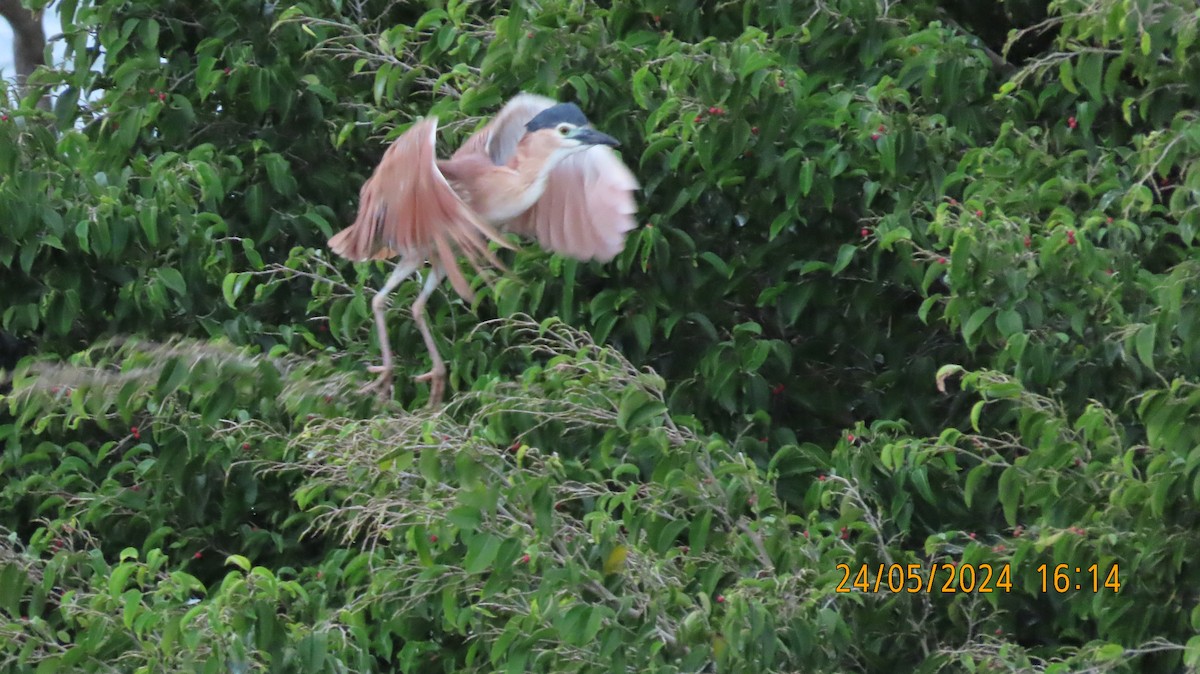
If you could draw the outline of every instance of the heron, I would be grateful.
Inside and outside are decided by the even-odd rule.
[[[583,261],[609,261],[624,249],[626,234],[635,227],[637,179],[616,154],[618,140],[595,129],[578,106],[523,92],[508,101],[491,121],[467,139],[449,159],[439,160],[436,154],[437,117],[427,117],[415,123],[392,143],[369,179],[362,185],[356,221],[328,240],[334,253],[353,261],[396,259],[394,268],[371,302],[382,362],[367,369],[380,376],[365,388],[388,400],[392,396],[393,362],[385,316],[389,294],[428,263],[431,267],[412,306],[412,315],[431,359],[431,369],[413,379],[430,384],[429,407],[439,406],[445,391],[447,370],[425,317],[426,302],[447,276],[457,294],[470,303],[475,296],[458,262],[461,256],[479,274],[486,265],[503,268],[488,242],[512,249],[502,232],[512,232],[535,240],[542,248]]]

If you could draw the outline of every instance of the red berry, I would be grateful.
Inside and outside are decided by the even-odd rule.
[[[993,549],[994,552],[1002,552],[1007,548],[1002,544],[997,544]]]
[[[54,394],[58,394],[60,390],[59,387],[56,386],[51,388],[51,393]]]
[[[707,109],[710,115],[716,115],[720,114],[720,112],[719,108],[715,107],[711,107]]]
[[[826,480],[826,476],[822,474],[823,475],[819,475],[817,479],[818,479],[819,482],[823,482]]]
[[[323,573],[322,571],[318,571],[316,575],[317,580],[318,579],[322,579],[323,575]]]
[[[883,133],[887,130],[886,129],[885,125],[881,124],[880,124],[877,129],[878,133]]]
[[[1072,245],[1076,245],[1076,238],[1074,230],[1067,230],[1067,238],[1068,244]]]
[[[1030,248],[1032,243],[1031,238],[1030,236],[1025,236],[1024,239],[1024,247],[1026,248]]]
[[[849,538],[849,533],[847,527],[842,527],[840,533],[840,538],[844,540]]]
[[[783,79],[779,79],[778,82],[778,86],[782,88],[786,86],[785,80]]]
[[[718,595],[716,598],[716,602],[722,605],[725,601],[725,597],[722,595]]]
[[[942,257],[939,257],[937,262],[939,263],[937,264],[945,265],[947,262],[946,258]]]
[[[136,492],[140,491],[140,485],[134,484],[135,485],[131,485],[130,490],[134,492]]]
[[[160,93],[159,96],[158,95],[160,101],[165,101],[166,97],[166,94],[164,93]]]
[[[1110,215],[1109,217],[1107,217],[1106,221],[1108,224],[1112,224],[1114,220],[1113,219]]]
[[[1013,537],[1020,537],[1023,533],[1023,526],[1018,526],[1014,531],[1013,535],[1015,536]]]
[[[877,133],[873,133],[871,136],[871,140],[875,141],[879,140],[881,136]]]
[[[1075,117],[1071,115],[1067,121],[1069,128],[1074,129],[1077,125],[1077,121]]]
[[[524,554],[521,558],[521,563],[526,564],[530,562],[530,555],[526,554]]]
[[[532,32],[527,32],[526,34],[526,38],[532,38],[534,37],[534,33]]]
[[[862,238],[866,238],[868,237],[870,233],[869,229],[864,227],[865,228],[862,228],[860,233]]]
[[[974,214],[978,217],[983,217],[984,214],[982,210],[976,210]]]
[[[971,532],[970,534],[969,532],[969,537],[971,540],[975,540],[977,536],[975,532]]]
[[[785,385],[781,383],[782,384],[778,384],[771,389],[771,393],[774,395],[779,395],[783,393],[786,389]]]
[[[758,135],[759,131],[759,129],[756,125],[751,128],[751,133],[754,135]]]
[[[956,199],[952,198],[949,199],[949,204],[955,207],[958,203]]]
[[[227,75],[231,74],[231,68],[229,67],[225,67],[223,72],[224,72],[225,75]]]
[[[157,93],[155,88],[150,88],[149,91],[150,94],[155,94]]]
[[[248,451],[251,447],[250,443],[246,442],[248,443],[243,443],[241,447],[244,451]]]
[[[203,557],[203,553],[199,551],[198,551],[194,553],[193,558],[194,559],[198,560],[202,558]]]
[[[434,535],[430,535],[429,539],[431,543],[437,543],[439,539],[437,535],[435,533]]]
[[[810,538],[810,534],[808,530],[804,530],[803,534],[806,539]]]
[[[855,442],[856,438],[854,434],[847,434],[847,441],[852,443]]]
[[[998,636],[1003,634],[1003,630],[1001,628],[997,628],[994,630],[994,634]]]
[[[8,117],[7,115],[0,115],[0,121],[7,122],[9,118]]]
[[[1115,273],[1113,269],[1110,268],[1106,270],[1106,274],[1110,276],[1111,276]]]
[[[694,123],[699,123],[703,120],[702,115],[697,115],[694,119]]]

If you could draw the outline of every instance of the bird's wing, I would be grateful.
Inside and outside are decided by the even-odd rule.
[[[498,232],[473,211],[453,189],[437,166],[435,142],[438,119],[430,117],[416,123],[392,144],[371,177],[361,188],[359,210],[355,222],[331,238],[328,245],[337,254],[352,260],[382,259],[399,255],[418,255],[428,258],[445,272],[459,295],[469,300],[473,294],[457,263],[457,254],[465,257],[478,272],[485,261],[499,267],[499,262],[488,248],[487,238],[509,247]]]
[[[610,147],[595,146],[564,158],[549,174],[544,193],[530,209],[508,223],[505,229],[536,239],[543,248],[581,260],[595,259],[605,263],[623,250],[626,233],[635,228],[634,215],[637,211],[633,193],[640,187],[635,177]]]
[[[456,159],[469,154],[486,154],[495,165],[506,165],[515,153],[519,142],[526,132],[525,125],[539,113],[555,105],[556,100],[532,94],[521,93],[511,99],[491,121],[467,140],[451,158]]]

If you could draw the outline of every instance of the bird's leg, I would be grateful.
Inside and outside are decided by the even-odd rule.
[[[445,274],[435,265],[431,269],[423,287],[412,308],[413,317],[422,336],[431,358],[432,366],[430,371],[413,379],[417,381],[426,381],[430,383],[429,407],[436,407],[440,405],[444,392],[447,371],[443,360],[439,353],[435,342],[426,321],[425,310],[426,302],[439,285]]]
[[[416,271],[421,262],[419,259],[410,260],[402,258],[397,264],[390,276],[373,298],[371,304],[376,324],[382,359],[382,363],[377,366],[369,366],[368,371],[381,374],[376,381],[364,388],[364,391],[374,389],[382,400],[391,398],[393,359],[386,326],[386,311],[389,296],[402,281]]]

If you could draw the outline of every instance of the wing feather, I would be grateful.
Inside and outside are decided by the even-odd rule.
[[[582,260],[609,261],[623,250],[626,233],[635,228],[636,203],[633,194],[640,186],[634,176],[610,147],[595,146],[584,151],[566,157],[550,172],[544,193],[529,210],[508,223],[506,229],[536,239],[543,248]]]
[[[469,154],[483,154],[488,156],[495,165],[506,165],[515,153],[519,142],[526,132],[525,125],[539,113],[555,105],[557,101],[538,95],[522,93],[511,98],[491,121],[467,140],[451,158],[456,159]]]
[[[478,272],[485,263],[500,265],[487,246],[487,238],[508,246],[499,233],[470,208],[454,190],[438,168],[435,143],[437,118],[427,118],[415,124],[391,145],[371,177],[361,188],[359,211],[355,222],[330,239],[329,246],[337,254],[352,260],[382,259],[399,255],[418,255],[430,259],[447,273],[456,291],[465,298],[471,299],[470,288],[458,267],[456,255],[463,255]]]

